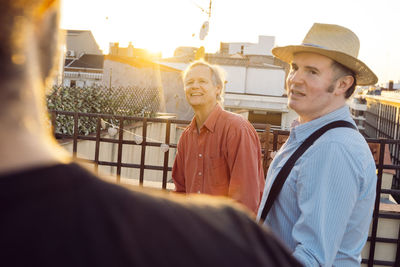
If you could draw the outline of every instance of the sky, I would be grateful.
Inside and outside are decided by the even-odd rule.
[[[211,17],[207,13],[211,0],[62,0],[62,8],[61,25],[62,29],[91,30],[102,51],[107,54],[110,42],[119,42],[124,48],[130,42],[137,48],[145,48],[152,52],[162,52],[163,57],[172,56],[175,48],[181,46],[204,46],[207,53],[213,53],[218,51],[220,42],[244,42],[257,43],[259,35],[275,36],[275,45],[279,46],[300,44],[314,22],[323,23],[337,24],[347,27],[357,34],[361,44],[359,58],[371,68],[377,75],[381,84],[389,81],[400,82],[400,0],[394,0],[241,0],[212,0]],[[199,34],[202,24],[209,19],[209,32],[204,40],[200,40]]]

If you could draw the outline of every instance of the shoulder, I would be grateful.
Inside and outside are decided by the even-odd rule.
[[[244,210],[240,210],[233,201],[217,198],[205,197],[194,197],[190,200],[179,196],[172,197],[165,193],[145,190],[141,188],[125,188],[102,180],[89,171],[77,164],[70,164],[45,168],[19,175],[25,177],[29,174],[28,181],[42,179],[31,184],[36,185],[22,188],[29,188],[29,199],[32,204],[32,194],[37,191],[42,198],[33,206],[48,217],[31,218],[28,228],[18,227],[18,232],[31,234],[35,237],[38,232],[52,242],[41,243],[42,238],[25,238],[16,251],[32,252],[32,246],[50,244],[57,245],[59,240],[69,240],[72,242],[63,242],[54,257],[58,257],[65,252],[70,254],[64,265],[73,266],[84,260],[105,265],[115,264],[120,265],[177,266],[268,266],[277,262],[279,266],[297,266],[295,261],[281,244],[268,232],[257,225]],[[18,218],[35,216],[31,206],[28,214],[25,208],[20,211]],[[44,227],[52,230],[43,232]],[[8,241],[16,236],[10,235]],[[85,255],[78,253],[86,250]],[[150,253],[157,257],[149,257]],[[51,236],[45,235],[52,232]],[[16,213],[13,209],[12,214]]]
[[[147,206],[147,212],[149,212],[149,205],[153,206],[151,221],[145,220],[146,226],[152,225],[152,222],[157,222],[152,231],[158,238],[157,243],[163,247],[170,247],[171,238],[176,240],[174,248],[166,249],[171,254],[181,251],[193,262],[201,262],[200,266],[206,266],[210,264],[217,266],[227,266],[231,265],[246,266],[264,266],[272,264],[272,260],[280,262],[280,266],[292,266],[295,262],[286,250],[275,237],[255,222],[248,213],[232,201],[223,198],[203,196],[192,196],[190,200],[180,196],[172,197],[160,196],[155,199],[153,194],[136,193]],[[207,255],[206,260],[203,255]]]
[[[178,143],[178,148],[182,148],[182,146],[186,146],[190,144],[192,142],[189,142],[190,139],[193,133],[193,129],[189,124],[182,132],[179,138]]]
[[[361,179],[362,180],[366,179],[368,180],[375,179],[375,172],[376,166],[370,149],[364,137],[356,130],[349,128],[336,128],[330,130],[321,136],[309,149],[303,156],[306,161],[307,158],[310,165],[320,161],[328,162],[331,164],[322,164],[327,168],[332,168],[336,169],[341,173],[352,173],[352,177]],[[322,166],[317,167],[321,168]]]
[[[190,134],[193,130],[192,126],[190,125],[192,124],[190,124],[186,126],[182,132],[181,136],[186,136]]]
[[[219,120],[225,124],[231,132],[232,131],[239,131],[256,133],[255,129],[254,128],[249,121],[239,114],[236,114],[228,111],[222,110]]]
[[[161,191],[147,190],[135,187],[128,189],[106,183],[100,182],[101,193],[112,205],[112,220],[117,220],[117,225],[123,229],[130,229],[126,234],[132,233],[135,237],[136,241],[141,243],[142,249],[158,251],[162,250],[163,258],[172,264],[181,261],[194,262],[198,262],[197,266],[206,266],[211,264],[217,266],[228,266],[237,264],[241,266],[266,266],[276,261],[280,262],[280,266],[296,266],[296,261],[291,258],[285,247],[270,233],[264,228],[258,225],[247,211],[233,201],[225,198],[202,196],[193,196],[189,199],[180,195],[171,195]],[[182,251],[177,262],[176,251]],[[175,241],[171,247],[171,240]],[[157,238],[156,243],[152,237]]]
[[[369,159],[367,158],[372,159],[372,155],[368,145],[364,137],[360,133],[359,131],[349,128],[340,127],[342,128],[338,128],[332,129],[327,132],[318,139],[315,143],[321,146],[325,146],[338,147],[342,151],[350,156],[363,160]]]

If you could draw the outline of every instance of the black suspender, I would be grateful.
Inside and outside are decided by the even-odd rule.
[[[357,129],[353,124],[347,121],[339,120],[325,125],[317,130],[308,137],[290,157],[281,169],[276,178],[272,186],[266,202],[264,206],[261,215],[260,220],[261,224],[265,219],[273,204],[275,200],[279,194],[284,184],[294,165],[300,156],[322,135],[327,131],[334,128],[341,127],[346,127],[350,128]]]

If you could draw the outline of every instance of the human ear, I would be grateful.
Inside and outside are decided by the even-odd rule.
[[[222,88],[219,84],[216,88],[216,95],[219,97],[221,95],[222,91]]]
[[[336,83],[336,87],[337,86],[335,91],[335,95],[339,95],[343,94],[343,96],[350,87],[351,87],[354,82],[354,78],[352,76],[348,75],[340,77],[337,81]]]

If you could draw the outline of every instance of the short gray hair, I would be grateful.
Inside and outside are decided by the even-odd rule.
[[[217,101],[221,103],[222,105],[223,101],[223,98],[226,80],[225,79],[225,72],[222,68],[217,65],[214,65],[207,62],[203,60],[196,60],[191,63],[182,73],[182,78],[184,81],[187,75],[190,70],[197,66],[203,66],[208,67],[211,72],[211,76],[212,80],[214,86],[220,86],[221,88],[221,94],[217,97]]]

